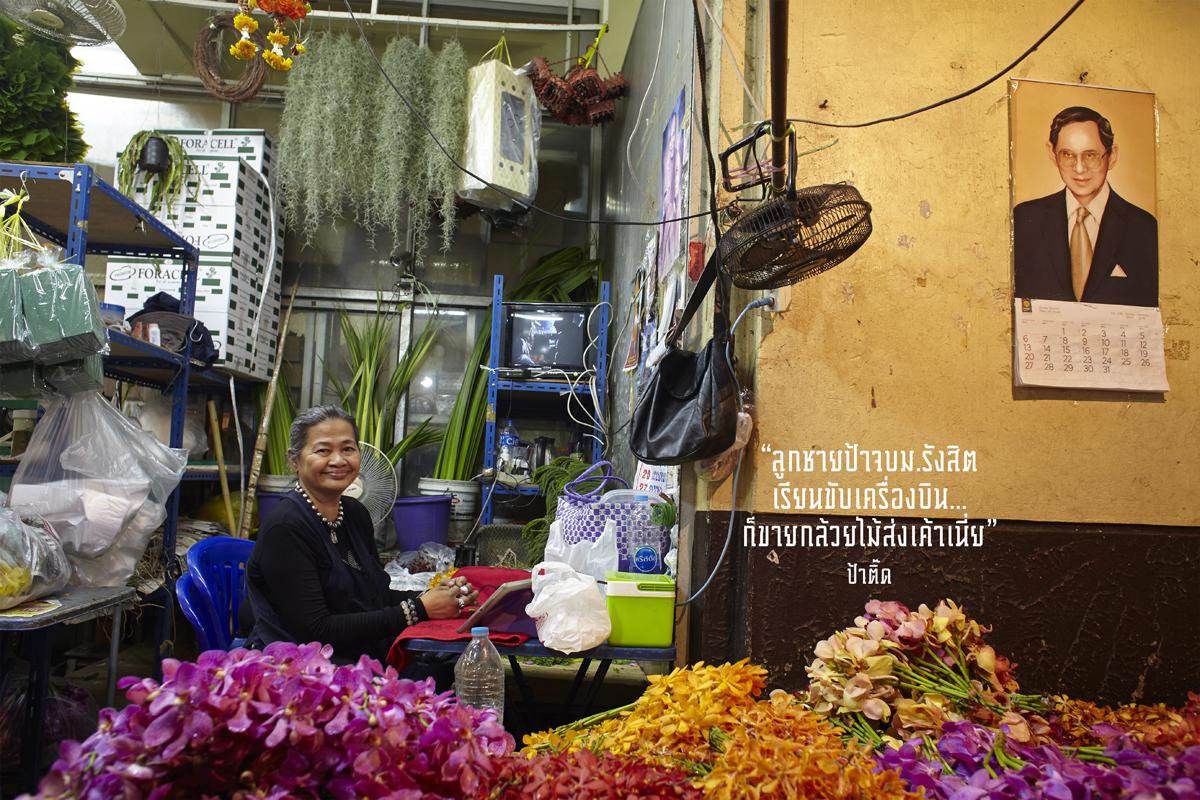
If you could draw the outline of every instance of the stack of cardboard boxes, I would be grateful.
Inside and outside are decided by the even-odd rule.
[[[177,137],[196,165],[180,200],[158,216],[200,250],[194,315],[210,330],[220,355],[216,364],[242,377],[265,380],[273,370],[280,323],[281,273],[284,233],[278,206],[271,203],[274,195],[273,145],[269,136],[262,130],[177,130],[165,132]],[[168,259],[111,257],[107,265],[106,302],[124,306],[127,317],[140,310],[147,298],[161,291],[179,295],[181,263]],[[144,183],[134,187],[133,199],[144,205],[148,197]],[[257,342],[251,339],[258,319]]]

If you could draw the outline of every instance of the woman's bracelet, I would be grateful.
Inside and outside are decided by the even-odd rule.
[[[413,601],[405,600],[400,603],[400,605],[405,617],[407,625],[410,627],[417,625],[419,620]]]

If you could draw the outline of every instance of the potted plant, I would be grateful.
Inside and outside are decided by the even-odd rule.
[[[365,315],[363,325],[355,325],[355,318],[342,308],[337,314],[352,376],[346,383],[327,368],[331,381],[344,408],[354,414],[359,426],[361,440],[380,449],[394,466],[412,448],[439,442],[443,432],[429,427],[431,417],[407,435],[397,437],[395,427],[396,408],[431,347],[439,329],[435,304],[429,321],[421,332],[413,338],[388,375],[387,350],[393,334],[396,316],[411,303],[401,300],[393,311],[386,308],[383,292],[377,290],[375,314]]]
[[[156,216],[174,205],[182,193],[188,176],[195,166],[192,160],[176,137],[153,130],[143,130],[134,135],[118,158],[117,173],[118,191],[127,196],[131,196],[139,176],[145,177],[150,196],[145,204],[148,211]]]

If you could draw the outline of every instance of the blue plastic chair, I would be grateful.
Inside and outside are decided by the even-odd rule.
[[[227,648],[222,646],[220,639],[221,630],[219,620],[204,590],[195,580],[191,572],[186,572],[178,578],[175,585],[176,595],[183,613],[195,629],[199,646],[201,652]]]
[[[238,611],[244,596],[244,576],[247,560],[254,546],[252,541],[226,536],[214,536],[200,541],[189,549],[187,555],[190,573],[196,585],[200,586],[206,594],[219,622],[218,638],[213,643],[221,649],[228,649],[239,626]]]

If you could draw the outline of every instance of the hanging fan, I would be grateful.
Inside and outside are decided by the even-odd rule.
[[[747,289],[771,289],[793,284],[832,268],[850,256],[864,243],[871,233],[870,206],[853,186],[846,184],[820,185],[799,190],[795,188],[796,159],[794,130],[788,133],[787,192],[768,200],[739,218],[723,236],[718,247],[718,259],[731,274],[735,286]],[[768,134],[772,122],[760,125],[753,134],[721,153],[725,190],[736,191],[767,183],[772,177],[756,165],[750,168],[759,178],[734,186],[727,159],[733,152],[753,146],[759,138]]]
[[[360,463],[359,474],[343,494],[361,502],[369,511],[373,524],[377,525],[391,513],[398,489],[398,484],[393,466],[384,453],[377,448],[365,442],[360,442]]]
[[[126,17],[114,0],[0,0],[0,14],[33,33],[76,46],[102,45],[117,40],[126,30]]]
[[[736,287],[748,289],[770,289],[786,286],[821,273],[844,261],[865,242],[871,233],[870,206],[853,186],[842,184],[814,186],[797,191],[795,187],[796,167],[795,133],[786,120],[788,0],[771,0],[769,8],[771,54],[771,121],[760,124],[754,133],[721,154],[725,190],[732,192],[771,182],[772,197],[739,218],[722,237],[716,252],[720,263],[730,274]],[[748,147],[754,156],[753,165],[739,172],[755,177],[739,186],[733,186],[728,162],[730,154]],[[768,172],[757,162],[756,140],[769,133],[772,143],[772,169]],[[785,193],[781,172],[787,172]],[[784,140],[788,141],[785,165]]]

